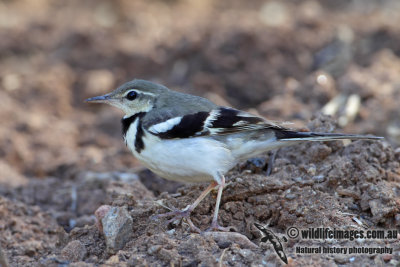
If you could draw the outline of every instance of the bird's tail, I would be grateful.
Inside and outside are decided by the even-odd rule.
[[[384,139],[381,137],[370,135],[359,135],[351,134],[331,133],[309,132],[286,131],[280,131],[276,132],[276,136],[279,141],[291,141],[295,142],[304,141],[330,141],[348,139],[353,140],[366,139],[373,140]]]

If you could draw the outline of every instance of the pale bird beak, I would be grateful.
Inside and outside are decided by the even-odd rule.
[[[106,103],[110,101],[112,99],[111,94],[105,94],[107,95],[92,97],[93,98],[89,98],[85,100],[86,102],[99,103]]]

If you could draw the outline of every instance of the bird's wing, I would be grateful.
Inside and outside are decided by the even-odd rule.
[[[284,130],[285,128],[258,116],[231,108],[225,107],[221,107],[206,111],[201,111],[181,116],[164,116],[163,120],[148,126],[147,130],[151,133],[165,139],[183,138],[203,136],[210,136],[221,135],[245,131],[269,128]]]

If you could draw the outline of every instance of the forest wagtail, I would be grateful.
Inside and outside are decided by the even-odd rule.
[[[172,216],[174,220],[182,218],[186,218],[193,230],[200,231],[193,224],[189,217],[194,208],[204,199],[211,190],[218,189],[215,209],[210,229],[226,231],[230,229],[219,226],[217,221],[222,192],[225,184],[225,174],[241,161],[271,150],[300,143],[306,141],[328,141],[344,139],[381,139],[382,137],[333,133],[307,132],[294,131],[255,115],[229,107],[219,106],[204,98],[174,91],[162,85],[143,80],[134,80],[124,84],[112,92],[108,94],[87,99],[88,102],[109,104],[123,110],[125,114],[122,120],[123,135],[126,143],[136,158],[144,165],[158,175],[166,179],[183,182],[212,182],[205,190],[193,203],[182,210],[175,210],[158,216]]]

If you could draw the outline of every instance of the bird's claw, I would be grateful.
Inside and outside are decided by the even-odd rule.
[[[166,213],[160,214],[155,215],[151,216],[151,218],[156,220],[160,218],[168,217],[172,216],[182,218],[188,217],[190,215],[190,211],[186,209],[182,210],[181,210],[174,208],[168,208],[172,211]]]
[[[227,227],[220,226],[217,222],[212,222],[211,226],[204,231],[206,232],[215,231],[228,232],[232,232],[232,230],[235,232],[237,232],[237,229],[234,227],[229,226]]]
[[[181,210],[173,208],[169,208],[172,210],[169,212],[165,213],[151,216],[152,221],[153,220],[157,220],[161,218],[167,217],[171,217],[172,215],[172,218],[167,220],[167,221],[163,224],[168,225],[176,221],[180,221],[184,219],[189,225],[192,232],[201,233],[200,229],[194,225],[190,218],[191,211],[188,208]]]

